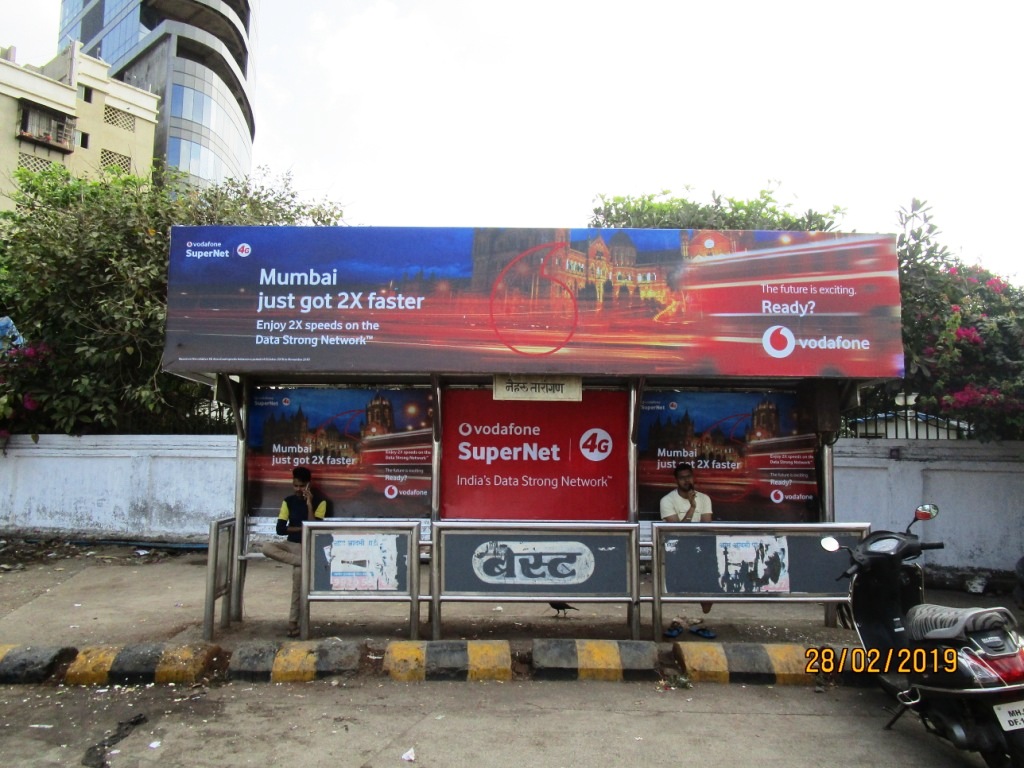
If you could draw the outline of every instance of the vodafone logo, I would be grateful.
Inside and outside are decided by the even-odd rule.
[[[785,497],[783,491],[778,489],[774,489],[770,494],[770,498],[772,502],[777,504],[782,502]]]
[[[771,357],[778,359],[789,357],[798,344],[801,349],[814,350],[867,351],[871,350],[871,340],[866,338],[847,338],[841,335],[831,336],[826,335],[810,338],[805,337],[797,339],[790,329],[782,325],[775,325],[770,327],[763,333],[761,341],[764,349]]]
[[[387,485],[384,490],[384,496],[390,500],[395,499],[398,495],[398,490],[396,486],[392,485]]]
[[[762,345],[764,349],[771,357],[779,359],[787,357],[791,354],[796,345],[796,340],[794,335],[790,329],[781,325],[775,325],[768,328],[764,333],[762,337]]]

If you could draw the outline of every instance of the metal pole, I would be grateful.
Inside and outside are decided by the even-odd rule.
[[[215,613],[217,563],[219,532],[219,521],[212,521],[209,526],[209,537],[207,567],[206,594],[204,609],[203,638],[204,642],[212,642],[214,633],[213,628]]]
[[[440,581],[440,561],[442,557],[441,550],[441,541],[443,536],[435,524],[433,532],[432,550],[430,564],[431,598],[430,603],[431,607],[430,616],[432,631],[432,640],[437,641],[441,639]]]
[[[638,527],[634,527],[631,532],[630,537],[632,544],[630,554],[630,564],[631,570],[630,579],[632,583],[631,590],[631,599],[629,611],[629,615],[631,630],[631,638],[635,641],[640,640],[640,564],[639,531]]]
[[[652,610],[653,640],[658,643],[662,630],[661,579],[663,565],[661,555],[662,550],[660,538],[659,524],[653,524],[652,547]]]
[[[314,536],[313,530],[308,527],[307,521],[303,521],[302,526],[301,567],[300,579],[301,583],[300,592],[300,619],[299,623],[300,639],[304,641],[309,638],[310,606],[309,596],[310,588],[310,572],[312,568],[312,540]]]
[[[238,437],[238,447],[236,451],[235,494],[235,522],[232,551],[232,561],[231,592],[230,599],[232,620],[241,621],[243,612],[243,598],[246,564],[244,559],[247,530],[247,517],[245,488],[247,455],[244,422],[247,412],[246,404],[249,399],[249,379],[242,379],[243,403],[238,403],[232,396],[232,407],[236,425],[236,433]],[[229,391],[234,393],[234,389],[229,386]]]
[[[822,477],[821,493],[824,519],[825,523],[835,523],[834,476],[834,456],[833,449],[834,441],[830,442],[827,440],[823,442],[821,453]],[[834,628],[838,623],[837,607],[831,603],[826,603],[824,610],[824,626]]]
[[[408,566],[408,587],[410,591],[410,640],[417,640],[419,633],[419,606],[420,566],[419,548],[421,526],[418,522],[413,530],[412,538],[409,543]]]

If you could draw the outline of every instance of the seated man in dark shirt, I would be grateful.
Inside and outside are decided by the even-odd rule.
[[[292,485],[295,492],[283,500],[275,528],[278,535],[288,537],[283,541],[266,542],[262,548],[263,554],[267,557],[293,566],[291,602],[287,635],[296,638],[299,634],[299,616],[301,589],[302,521],[324,520],[327,509],[327,501],[312,489],[310,469],[303,466],[298,466],[293,469]]]

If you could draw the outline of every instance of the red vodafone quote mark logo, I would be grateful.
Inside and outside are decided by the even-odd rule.
[[[796,343],[795,337],[791,330],[784,326],[780,325],[775,325],[768,328],[764,333],[762,337],[762,346],[767,353],[774,358],[781,359],[789,356],[795,347]]]

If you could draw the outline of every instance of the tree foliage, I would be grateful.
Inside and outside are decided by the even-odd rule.
[[[845,212],[836,205],[826,214],[810,209],[802,214],[792,213],[791,206],[779,204],[772,189],[762,189],[754,200],[729,199],[712,192],[711,203],[701,203],[672,195],[670,191],[636,196],[599,196],[590,223],[592,227],[733,230],[832,231]]]
[[[17,171],[16,209],[0,214],[0,315],[12,317],[25,341],[0,352],[0,434],[53,432],[70,434],[192,431],[200,427],[209,389],[160,371],[166,312],[168,245],[172,224],[242,224],[249,225],[338,224],[343,212],[331,202],[302,202],[292,188],[290,177],[269,180],[265,174],[203,188],[186,187],[177,176],[156,172],[148,179],[108,170],[94,179],[76,179],[59,165],[41,172]]]
[[[939,232],[925,203],[914,199],[909,209],[900,209],[899,222],[902,230],[898,242],[903,310],[903,329],[906,358],[906,387],[918,393],[917,410],[969,423],[980,440],[1024,440],[1024,291],[982,266],[966,265],[937,240]]]

